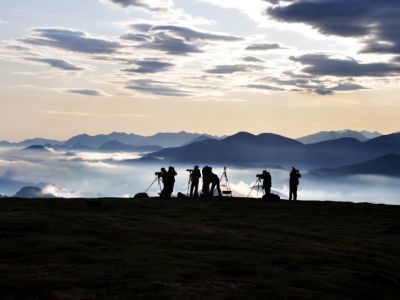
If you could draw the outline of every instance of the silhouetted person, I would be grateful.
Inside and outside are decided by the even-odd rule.
[[[157,173],[158,179],[163,183],[163,187],[160,194],[160,198],[165,198],[166,196],[166,188],[167,176],[167,172],[165,168],[161,168],[161,171]]]
[[[262,187],[264,191],[266,196],[270,195],[271,192],[272,180],[271,174],[265,170],[261,173],[263,174],[258,174],[257,177],[263,180],[262,185]]]
[[[217,190],[219,198],[222,198],[222,194],[220,186],[220,179],[217,175],[212,172],[212,168],[211,167],[209,168],[210,174],[210,179],[211,185],[210,196],[213,197],[214,195],[214,191],[216,187],[217,189]]]
[[[170,199],[173,192],[175,181],[175,177],[177,174],[174,168],[175,167],[170,166],[166,175],[165,190],[165,197],[166,199]]]
[[[201,177],[201,173],[199,167],[200,166],[195,166],[193,170],[190,174],[191,183],[190,190],[190,197],[193,197],[198,198],[199,196],[198,191],[199,181]]]
[[[289,187],[289,200],[292,200],[292,197],[295,202],[297,199],[297,190],[299,183],[299,178],[301,178],[301,175],[299,171],[293,167],[292,166],[292,170],[290,174]]]
[[[207,166],[205,166],[204,168],[203,166],[202,173],[203,180],[202,193],[203,197],[208,197],[210,192],[210,185],[211,181],[210,178],[211,172],[211,168]]]

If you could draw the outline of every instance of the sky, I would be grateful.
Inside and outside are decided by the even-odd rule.
[[[400,5],[398,0],[235,0],[29,0],[7,1],[0,2],[0,139],[14,141],[35,137],[62,139],[81,133],[97,134],[118,131],[148,135],[163,131],[185,131],[223,135],[245,130],[254,133],[271,132],[295,138],[322,130],[338,130],[346,128],[390,133],[398,131],[400,56]]]

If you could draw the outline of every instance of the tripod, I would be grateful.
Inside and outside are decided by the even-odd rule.
[[[161,177],[157,176],[156,177],[152,183],[150,185],[145,192],[146,194],[158,179],[158,184],[160,189],[160,193],[162,191],[161,187],[160,178]]]
[[[227,169],[228,168],[224,167],[224,171],[220,179],[220,183],[222,183],[223,178],[225,180],[225,184],[220,184],[226,188],[226,190],[223,190],[222,193],[224,195],[230,195],[231,198],[232,196],[232,192],[228,178],[227,173]]]
[[[258,177],[257,181],[255,182],[250,191],[247,197],[248,198],[249,198],[252,192],[257,185],[257,197],[258,199],[259,190],[261,182],[261,178]]]

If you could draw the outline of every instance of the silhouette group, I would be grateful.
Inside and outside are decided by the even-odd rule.
[[[200,167],[196,165],[193,169],[186,169],[189,174],[187,196],[191,198],[199,198],[200,196],[206,198],[211,198],[215,196],[222,198],[223,194],[231,194],[231,191],[221,191],[220,177],[214,173],[212,167],[208,166],[204,166],[200,172]],[[146,191],[145,194],[157,180],[160,187],[160,198],[166,199],[170,199],[174,190],[175,180],[177,173],[174,167],[170,166],[167,171],[165,168],[161,168],[160,172],[155,172],[156,178]],[[257,188],[261,185],[263,192],[263,198],[271,200],[279,199],[279,196],[271,193],[272,181],[272,176],[266,169],[261,174],[257,174],[256,177],[258,178],[256,183],[251,190],[249,196],[257,184]],[[297,190],[301,176],[300,171],[293,167],[292,168],[289,178],[289,200],[297,201]],[[199,193],[199,186],[201,177],[202,179],[202,186],[201,193]],[[226,175],[226,170],[225,168],[223,176],[226,176],[227,185],[230,186]],[[178,193],[178,196],[185,196],[181,193]]]

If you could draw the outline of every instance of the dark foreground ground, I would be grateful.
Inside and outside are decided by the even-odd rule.
[[[107,199],[102,202],[102,207],[87,207],[85,200],[10,200],[0,200],[0,299],[151,299],[155,298],[174,299],[322,299],[400,299],[400,207],[363,204],[302,202],[296,203],[267,203],[260,200],[236,199],[216,202],[188,200],[161,201],[156,199],[140,200]]]

